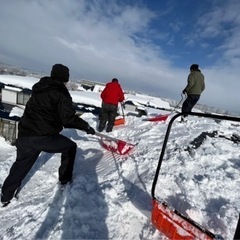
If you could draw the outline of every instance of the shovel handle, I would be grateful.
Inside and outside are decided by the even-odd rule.
[[[124,109],[123,104],[122,102],[120,103],[123,117],[125,119]]]
[[[103,138],[117,142],[117,141],[121,141],[120,140],[106,135],[98,132],[95,132],[95,135],[100,137]]]

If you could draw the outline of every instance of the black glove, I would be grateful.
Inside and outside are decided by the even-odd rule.
[[[87,135],[88,134],[94,135],[95,134],[95,130],[91,127],[89,125],[86,131]]]
[[[185,89],[181,92],[184,94],[186,94],[186,90]]]

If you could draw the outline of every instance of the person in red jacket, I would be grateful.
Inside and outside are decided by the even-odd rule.
[[[105,88],[104,89],[101,94],[102,103],[102,107],[100,117],[99,127],[98,128],[99,132],[103,131],[107,122],[107,127],[106,132],[111,132],[113,128],[116,116],[117,116],[118,103],[124,101],[124,94],[122,89],[119,83],[117,78],[113,78],[111,82],[107,83]]]

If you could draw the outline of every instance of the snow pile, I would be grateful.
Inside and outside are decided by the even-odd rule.
[[[137,145],[128,154],[120,155],[105,149],[101,144],[101,139],[97,136],[90,136],[81,131],[73,129],[64,129],[62,133],[77,143],[78,147],[74,169],[72,184],[62,188],[58,185],[58,169],[61,161],[60,154],[54,154],[42,153],[22,184],[18,200],[14,199],[6,208],[0,208],[1,215],[0,240],[14,239],[108,239],[155,240],[164,239],[161,233],[153,227],[151,222],[152,200],[151,193],[153,181],[167,127],[171,116],[166,121],[160,122],[145,121],[144,117],[125,116],[125,125],[116,126],[111,134],[102,132],[112,137]],[[232,239],[236,228],[240,206],[240,180],[239,176],[240,164],[239,141],[232,141],[232,136],[240,136],[240,124],[227,121],[216,121],[211,119],[189,116],[187,122],[181,124],[177,118],[172,126],[155,191],[157,199],[163,200],[183,214],[191,218],[214,233],[222,235],[226,239]],[[0,183],[1,185],[8,174],[10,168],[16,157],[16,149],[0,137]],[[98,118],[90,113],[85,113],[81,117],[97,130]],[[202,133],[208,133],[202,141],[198,141]],[[15,109],[16,114],[21,114]]]
[[[130,142],[138,144],[131,153],[121,156],[106,150],[101,146],[99,137],[87,135],[83,132],[72,129],[65,129],[62,133],[77,142],[78,148],[74,170],[74,179],[72,184],[63,189],[58,186],[58,169],[60,162],[60,154],[54,154],[42,153],[23,184],[18,201],[14,200],[9,206],[0,210],[2,217],[0,231],[1,239],[143,239],[161,239],[161,233],[152,226],[150,218],[152,207],[151,188],[165,133],[168,122],[156,123],[144,121],[140,118],[128,116],[124,126],[115,127],[111,136]],[[219,131],[227,136],[234,132],[239,132],[239,125],[223,121],[219,123],[213,120],[194,117],[189,117],[187,123],[174,122],[170,136],[155,192],[157,198],[163,199],[176,209],[192,218],[215,233],[220,234],[227,239],[232,239],[238,219],[240,186],[239,181],[239,161],[240,157],[238,144],[224,138],[207,137],[198,149],[187,150],[190,143],[203,132]],[[15,159],[15,148],[1,139],[0,150],[0,184],[8,174],[9,168]],[[96,128],[97,121],[93,114],[83,114],[83,118]]]

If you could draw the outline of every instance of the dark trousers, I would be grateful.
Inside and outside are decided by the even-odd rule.
[[[26,176],[42,151],[50,153],[62,153],[61,158],[61,163],[59,169],[59,181],[70,181],[72,178],[72,174],[75,158],[77,147],[76,143],[64,136],[59,134],[51,136],[27,137],[19,137],[16,142],[17,154],[16,160],[13,164],[11,168],[8,176],[5,180],[2,187],[2,192],[1,201],[3,202],[10,201],[13,197],[15,192],[20,186],[23,180]]]
[[[200,95],[195,95],[191,94],[193,95],[188,95],[187,99],[183,102],[182,109],[182,113],[189,112],[191,112],[192,109],[198,101],[200,97]]]
[[[109,132],[111,132],[113,128],[116,116],[117,116],[117,110],[118,106],[113,104],[108,104],[102,103],[102,107],[101,112],[99,124],[99,131],[102,131],[105,127],[107,122],[107,127],[106,131]]]

